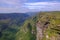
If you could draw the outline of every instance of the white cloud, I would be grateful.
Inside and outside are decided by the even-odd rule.
[[[12,13],[16,12],[17,13],[24,13],[29,11],[29,9],[20,7],[19,9],[19,7],[15,8],[6,8],[0,7],[0,13]]]
[[[33,3],[25,3],[26,6],[24,7],[30,8],[28,9],[33,10],[44,11],[60,11],[60,2],[37,2]]]
[[[30,6],[43,6],[54,5],[60,5],[60,2],[37,2],[33,3],[25,3],[25,5]]]
[[[12,12],[23,12],[21,13],[27,12],[27,8],[23,7],[21,7],[25,4],[23,3],[27,1],[25,0],[0,0],[0,13],[3,13],[1,12],[5,13],[9,12],[7,13]]]
[[[8,13],[11,12],[22,12],[20,13],[29,12],[42,11],[54,11],[52,10],[56,11],[54,10],[59,11],[60,11],[60,2],[40,2],[30,3],[26,3],[27,0],[0,0],[0,13],[3,12],[3,13],[8,12]]]

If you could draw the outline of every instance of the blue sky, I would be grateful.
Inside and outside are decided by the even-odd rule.
[[[60,11],[60,0],[0,0],[0,13],[9,13],[16,12],[20,13],[31,12],[44,11]]]

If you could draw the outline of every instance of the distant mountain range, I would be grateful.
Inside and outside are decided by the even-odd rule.
[[[11,19],[22,18],[26,18],[30,15],[27,14],[21,13],[3,13],[5,14],[1,13],[0,15],[0,19],[6,19],[10,18]]]
[[[5,14],[1,13],[0,16],[0,21],[3,20],[1,21],[9,20],[11,22],[12,21],[13,23],[14,20],[18,22],[15,23],[19,24],[17,23],[22,23],[30,16],[28,14],[20,13],[3,13]]]

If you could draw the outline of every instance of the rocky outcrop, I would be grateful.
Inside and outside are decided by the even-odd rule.
[[[43,36],[43,26],[40,21],[36,24],[37,36],[36,34],[37,38],[36,40],[42,40]]]
[[[45,22],[45,24],[42,24],[39,20],[36,25],[37,31],[37,36],[36,34],[37,38],[36,40],[42,40],[44,36],[44,33],[46,29],[48,26],[49,22]]]

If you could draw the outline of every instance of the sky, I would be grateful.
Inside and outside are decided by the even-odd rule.
[[[0,0],[0,13],[12,13],[17,12],[15,13],[20,13],[33,12],[46,11],[60,11],[60,0]]]

